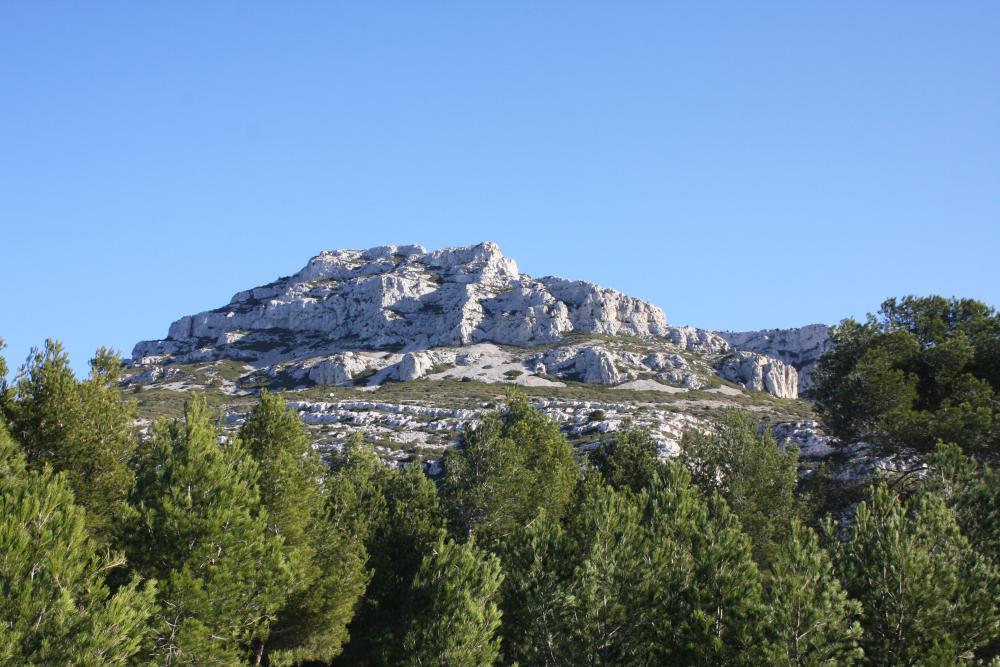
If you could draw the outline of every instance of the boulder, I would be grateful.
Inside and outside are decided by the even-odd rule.
[[[404,355],[401,361],[394,366],[390,374],[391,378],[398,381],[409,381],[421,378],[434,366],[434,361],[430,354],[423,352],[411,352]]]
[[[307,370],[307,377],[314,382],[321,385],[348,386],[353,384],[355,376],[363,372],[369,368],[370,361],[353,353],[346,353],[333,355],[314,364]]]
[[[533,362],[536,369],[540,364],[550,374],[591,384],[599,384],[614,385],[629,379],[617,369],[615,355],[606,349],[590,345],[559,347],[546,353],[541,360]]]

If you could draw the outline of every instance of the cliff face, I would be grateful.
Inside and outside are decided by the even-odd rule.
[[[385,246],[362,251],[344,250],[320,253],[295,275],[235,295],[229,304],[217,309],[183,317],[171,325],[166,340],[140,342],[133,351],[135,361],[168,354],[176,360],[202,358],[214,348],[225,356],[278,360],[301,353],[355,349],[412,350],[486,342],[522,346],[552,342],[571,332],[639,336],[664,335],[668,328],[663,311],[651,304],[590,283],[549,277],[538,280],[519,273],[515,262],[503,256],[496,244],[486,243],[475,246],[427,252],[421,246]]]
[[[723,331],[715,332],[737,350],[759,353],[794,366],[798,372],[798,391],[803,391],[812,385],[811,372],[816,362],[831,347],[830,326],[823,324],[814,324],[796,328],[738,332]]]
[[[167,366],[234,361],[248,364],[244,372],[259,386],[262,377],[286,387],[304,385],[377,386],[385,382],[456,378],[533,385],[561,385],[569,381],[675,393],[714,386],[720,377],[752,391],[765,391],[782,398],[797,398],[799,380],[790,349],[766,345],[753,336],[668,326],[663,310],[647,302],[588,282],[551,277],[536,279],[522,273],[493,243],[431,251],[415,245],[322,252],[294,275],[236,294],[226,306],[177,319],[165,339],[139,342],[133,350],[133,366],[149,368],[141,377],[152,383],[168,380]]]

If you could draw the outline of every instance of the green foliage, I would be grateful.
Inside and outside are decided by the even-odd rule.
[[[308,434],[297,414],[287,408],[281,396],[263,390],[258,403],[248,415],[239,432],[241,442],[257,463],[259,469],[258,486],[261,504],[267,509],[268,529],[284,538],[286,552],[292,555],[292,562],[299,562],[298,552],[308,550],[307,535],[314,524],[322,501],[319,482],[324,471],[321,460],[312,448]]]
[[[503,546],[501,557],[505,574],[502,590],[503,612],[503,653],[507,661],[530,665],[535,664],[560,665],[562,660],[566,591],[570,586],[576,564],[575,545],[571,543],[560,522],[543,513],[538,519],[515,533]]]
[[[1000,445],[1000,420],[997,393],[1000,388],[1000,315],[982,303],[969,299],[946,299],[936,296],[921,298],[910,296],[883,302],[878,318],[871,314],[863,325],[849,318],[833,331],[833,349],[820,360],[813,374],[815,385],[810,392],[824,421],[836,435],[848,442],[863,439],[891,452],[907,446],[927,452],[940,440],[958,443],[964,451],[995,452]]]
[[[257,404],[248,416],[240,431],[240,441],[259,466],[258,484],[261,505],[266,511],[268,533],[283,537],[283,552],[292,575],[285,604],[277,613],[266,642],[261,641],[256,649],[272,664],[293,664],[304,660],[329,661],[340,653],[347,638],[347,628],[367,581],[364,565],[366,555],[361,541],[327,521],[326,489],[322,484],[325,469],[297,413],[287,408],[281,396],[262,391]]]
[[[768,607],[766,625],[778,638],[767,660],[767,664],[800,667],[854,664],[864,655],[858,644],[862,629],[857,619],[861,612],[860,604],[848,598],[834,574],[830,558],[820,545],[816,533],[796,520],[776,551],[771,569],[765,576],[765,597]]]
[[[511,394],[505,411],[487,415],[476,429],[465,432],[459,449],[448,451],[442,462],[444,471],[441,489],[453,531],[459,538],[475,534],[482,545],[492,547],[537,517],[541,508],[554,515],[559,515],[570,498],[578,472],[571,448],[556,423],[531,406],[522,394]]]
[[[1000,559],[1000,477],[993,467],[981,464],[973,458],[964,456],[958,446],[950,444],[939,444],[929,462],[929,471],[923,482],[923,491],[940,494],[955,513],[957,521],[963,535],[967,537],[980,554],[992,556],[995,560]]]
[[[131,534],[130,559],[144,575],[159,578],[161,612],[157,620],[154,654],[158,660],[174,664],[237,664],[251,652],[252,643],[266,640],[270,624],[283,604],[292,579],[283,549],[283,538],[270,531],[266,510],[262,509],[256,485],[258,473],[257,465],[236,440],[223,447],[219,443],[220,435],[212,423],[202,400],[196,399],[186,407],[185,422],[158,423],[142,460],[136,494],[138,516]]]
[[[649,432],[627,428],[599,444],[582,476],[559,426],[515,393],[503,411],[488,415],[444,457],[441,494],[419,465],[388,468],[359,434],[323,464],[298,416],[279,396],[263,392],[236,437],[227,441],[213,424],[203,399],[186,406],[184,421],[160,422],[140,449],[132,430],[135,408],[117,390],[122,362],[105,350],[98,351],[88,380],[76,380],[58,343],[33,354],[10,390],[0,385],[0,664],[240,664],[447,665],[528,664],[743,665],[937,665],[994,661],[1000,649],[1000,486],[988,454],[1000,359],[995,313],[976,302],[910,299],[885,303],[881,320],[842,324],[835,353],[824,359],[828,420],[848,432],[870,434],[893,447],[949,433],[962,445],[937,445],[924,475],[905,476],[896,494],[879,485],[837,525],[824,523],[828,551],[796,515],[849,506],[860,496],[821,468],[807,485],[808,503],[797,497],[797,452],[781,450],[747,413],[725,411],[707,434],[685,434],[681,462],[662,461]],[[107,547],[126,543],[130,567]]]
[[[953,664],[971,659],[976,649],[987,645],[1000,635],[1000,581],[995,565],[979,556],[960,532],[953,514],[941,497],[933,493],[920,494],[908,504],[902,501],[883,484],[873,488],[870,497],[859,505],[852,522],[840,527],[847,539],[839,541],[833,539],[834,525],[828,521],[826,531],[832,540],[835,566],[848,594],[862,604],[863,648],[868,665],[928,665]]]
[[[590,462],[601,474],[605,483],[617,489],[627,488],[637,493],[641,490],[650,486],[665,470],[665,464],[659,460],[659,447],[647,429],[628,429],[617,433],[603,442],[590,456]]]
[[[642,598],[643,586],[636,584],[645,580],[649,573],[643,571],[647,555],[653,556],[648,534],[642,521],[642,506],[629,493],[619,493],[608,487],[592,484],[587,486],[579,506],[567,517],[566,538],[570,544],[575,565],[558,598],[559,636],[554,640],[559,642],[558,659],[567,664],[621,664],[643,655],[642,627],[648,622],[655,620],[641,613],[645,602]],[[647,565],[655,571],[659,563],[653,562]]]
[[[405,658],[398,664],[456,666],[475,665],[482,666],[495,664],[499,659],[501,613],[498,604],[498,592],[503,579],[499,562],[496,557],[476,547],[473,542],[458,543],[441,539],[424,558],[412,582],[410,594],[413,600],[403,644]]]
[[[769,648],[766,634],[761,624],[764,614],[759,571],[752,559],[750,542],[740,530],[739,521],[717,494],[706,501],[697,498],[683,468],[677,466],[671,480],[651,496],[652,516],[667,523],[666,534],[655,542],[665,544],[670,558],[663,560],[667,568],[657,570],[659,576],[649,588],[651,604],[658,604],[669,616],[669,622],[653,628],[652,644],[656,647],[657,664],[721,665],[758,665]],[[672,590],[675,595],[663,596],[660,590]]]
[[[65,474],[77,501],[86,511],[87,526],[101,545],[115,542],[114,531],[127,510],[127,500],[135,479],[129,464],[136,453],[137,441],[133,426],[136,415],[135,405],[123,399],[118,388],[121,362],[113,352],[102,347],[91,362],[91,375],[82,383],[75,378],[61,344],[49,340],[42,351],[35,350],[22,369],[14,389],[13,400],[5,402],[6,414],[13,435],[23,446],[30,467],[36,470],[48,465]]]
[[[155,604],[155,585],[134,579],[111,595],[104,574],[125,562],[120,556],[97,557],[96,547],[85,530],[84,511],[74,504],[73,494],[63,475],[56,475],[47,465],[39,471],[29,471],[21,452],[0,423],[0,592],[0,665],[20,666],[43,665],[130,665],[149,632],[147,623]]]
[[[718,497],[706,502],[691,484],[689,474],[677,464],[670,464],[651,486],[636,494],[625,488],[617,491],[591,476],[579,486],[577,503],[561,523],[546,516],[515,533],[501,551],[506,573],[504,592],[504,657],[528,664],[621,664],[758,665],[768,645],[759,621],[764,615],[759,574],[737,522]]]
[[[341,451],[335,453],[331,458],[332,475],[329,484],[330,523],[347,534],[354,535],[365,544],[385,520],[386,502],[383,490],[386,478],[390,473],[373,449],[362,440],[361,434],[356,434],[345,443]]]
[[[413,603],[410,586],[426,554],[431,553],[445,533],[445,522],[434,483],[423,474],[420,464],[388,470],[380,477],[379,490],[385,511],[369,533],[367,545],[369,555],[368,566],[374,573],[364,597],[364,602],[350,628],[352,641],[341,662],[345,664],[356,664],[367,661],[389,665],[398,664],[405,659],[402,642]]]
[[[754,557],[762,566],[768,563],[778,541],[783,538],[796,514],[796,497],[798,457],[795,449],[784,450],[778,446],[771,435],[761,429],[748,413],[734,409],[725,411],[714,423],[710,433],[688,431],[681,441],[682,460],[691,471],[694,482],[707,494],[717,492],[722,495],[752,541]]]

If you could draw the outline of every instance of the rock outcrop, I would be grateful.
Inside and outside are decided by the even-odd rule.
[[[724,331],[714,333],[724,339],[736,350],[760,353],[792,365],[798,370],[799,380],[798,388],[800,392],[811,386],[811,372],[816,362],[831,347],[830,326],[822,324],[814,324],[796,328],[738,332]]]
[[[614,354],[603,348],[590,345],[578,346],[557,348],[545,354],[541,360],[547,373],[568,379],[572,379],[591,384],[615,385],[629,378],[618,371],[616,364],[616,358]]]
[[[488,342],[522,346],[552,342],[571,332],[637,336],[661,336],[669,332],[663,310],[646,302],[590,283],[548,277],[538,280],[520,273],[514,261],[503,256],[496,244],[485,243],[475,246],[428,252],[419,246],[386,246],[363,250],[341,250],[320,253],[295,275],[235,295],[227,306],[185,317],[173,323],[165,340],[139,342],[132,353],[135,363],[156,363],[166,356],[177,362],[225,358],[272,362],[289,358],[356,349],[413,350]]]
[[[348,352],[324,359],[313,365],[308,370],[307,377],[316,384],[341,386],[352,385],[356,376],[368,369],[368,362],[361,356]]]
[[[807,337],[721,334],[697,328],[668,326],[663,310],[643,300],[589,283],[549,276],[538,279],[520,273],[515,262],[504,255],[490,242],[429,252],[417,245],[382,246],[365,250],[322,251],[294,275],[236,294],[226,306],[181,318],[171,325],[166,339],[140,342],[133,350],[132,365],[143,369],[132,376],[136,383],[156,384],[167,377],[162,368],[188,364],[209,364],[187,378],[192,382],[214,373],[211,365],[226,359],[244,362],[245,376],[224,378],[227,391],[251,390],[262,382],[285,388],[312,385],[373,388],[390,381],[407,382],[424,378],[557,387],[576,382],[673,393],[706,388],[717,374],[752,389],[792,399],[797,395],[795,369],[772,356],[779,353],[791,358],[801,348],[803,359],[812,359]],[[735,344],[776,350],[773,355],[757,350],[734,352]]]
[[[719,362],[718,369],[723,378],[742,385],[753,391],[764,391],[781,398],[798,398],[798,373],[793,366],[761,354],[743,351],[736,351],[725,357]]]
[[[731,348],[727,340],[718,333],[689,326],[669,327],[665,337],[683,349],[700,354],[719,354],[728,352]]]

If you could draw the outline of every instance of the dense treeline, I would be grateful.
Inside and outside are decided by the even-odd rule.
[[[425,665],[955,665],[991,661],[1000,651],[1000,486],[991,465],[967,455],[980,444],[938,445],[927,457],[927,475],[871,485],[860,502],[831,516],[823,484],[799,480],[797,452],[780,448],[747,412],[723,412],[711,432],[685,435],[680,459],[664,461],[648,432],[619,431],[586,455],[574,452],[556,425],[516,393],[443,457],[441,478],[430,480],[419,466],[387,467],[360,437],[323,460],[311,446],[303,424],[279,395],[263,393],[236,435],[225,437],[202,399],[193,395],[182,420],[161,421],[141,436],[135,432],[136,407],[117,390],[119,361],[105,349],[97,353],[88,378],[75,379],[60,345],[49,342],[0,391],[0,665],[99,664],[228,665],[248,664]]]

